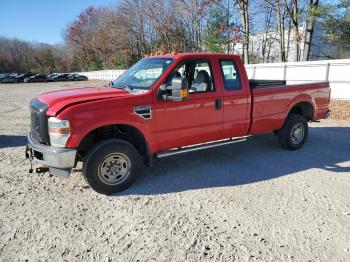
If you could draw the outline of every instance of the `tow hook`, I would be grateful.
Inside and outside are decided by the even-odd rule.
[[[44,173],[49,172],[49,168],[47,167],[38,167],[40,168],[36,168],[35,172],[36,170],[36,173]]]
[[[33,174],[33,166],[32,162],[33,156],[32,152],[29,148],[27,144],[25,152],[25,158],[28,159],[29,159],[30,164],[30,168],[28,172],[31,174],[32,172]]]
[[[33,169],[33,162],[32,164],[33,158],[33,153],[28,146],[27,144],[25,152],[25,156],[28,160],[29,158],[30,166],[29,173],[32,174],[34,170]],[[49,172],[49,168],[45,166],[43,167],[41,167],[35,168],[35,173],[39,173],[37,174]]]

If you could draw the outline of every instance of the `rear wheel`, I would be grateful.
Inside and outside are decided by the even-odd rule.
[[[279,132],[279,130],[274,130],[273,133],[275,136],[278,136]]]
[[[278,132],[278,138],[279,142],[283,148],[290,150],[295,150],[301,148],[305,142],[307,138],[308,134],[308,125],[307,121],[303,116],[294,114],[290,114],[292,115],[289,115],[284,125]]]
[[[127,189],[135,181],[136,175],[142,163],[140,156],[136,149],[129,143],[123,140],[112,139],[102,141],[94,146],[88,153],[83,165],[83,174],[87,182],[96,192],[108,195]]]

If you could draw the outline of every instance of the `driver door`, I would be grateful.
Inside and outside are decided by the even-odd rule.
[[[189,99],[185,101],[165,101],[158,97],[154,104],[154,114],[156,126],[156,134],[159,146],[159,150],[163,150],[206,142],[219,139],[221,137],[223,112],[221,104],[221,96],[216,88],[216,83],[213,77],[213,72],[210,60],[188,60],[181,62],[169,76],[166,83],[171,82],[171,77],[187,77],[189,84]]]

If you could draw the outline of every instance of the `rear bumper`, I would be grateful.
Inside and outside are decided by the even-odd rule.
[[[26,149],[26,157],[35,163],[41,164],[41,165],[49,167],[50,174],[58,176],[68,176],[72,168],[75,167],[77,150],[73,149],[61,148],[44,145],[37,142],[30,133],[27,135],[28,143]]]

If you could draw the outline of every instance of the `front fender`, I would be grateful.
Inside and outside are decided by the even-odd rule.
[[[138,130],[144,137],[148,145],[151,152],[156,152],[158,144],[153,132],[155,124],[153,118],[149,119],[145,119],[133,113],[133,106],[128,105],[116,107],[108,104],[106,106],[96,107],[87,109],[86,107],[76,106],[69,109],[61,113],[60,118],[69,120],[71,125],[71,135],[67,142],[67,147],[72,148],[77,148],[81,142],[89,133],[98,128],[109,125],[128,125]]]
[[[75,129],[72,133],[67,143],[67,147],[72,148],[77,148],[81,142],[89,133],[98,128],[109,125],[127,125],[132,127],[138,130],[144,137],[146,141],[150,148],[151,153],[152,152],[156,151],[157,146],[156,142],[153,138],[149,129],[142,125],[133,122],[123,121],[102,121],[104,122],[100,122],[93,124],[95,125],[86,125],[81,127],[83,128]]]

